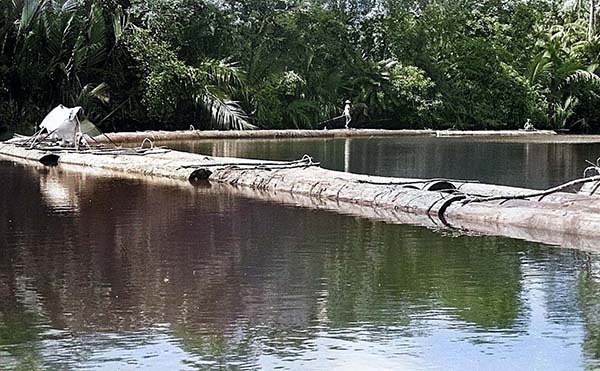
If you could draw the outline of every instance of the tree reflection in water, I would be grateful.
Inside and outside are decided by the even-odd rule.
[[[600,357],[598,309],[599,278],[577,264],[586,254],[507,239],[487,237],[449,236],[418,227],[391,225],[322,211],[288,207],[242,197],[231,188],[195,188],[183,183],[71,172],[60,168],[35,168],[0,162],[0,279],[0,363],[30,367],[76,367],[111,362],[117,366],[167,352],[174,361],[190,366],[217,365],[272,366],[284,361],[309,362],[319,357],[374,359],[376,366],[390,360],[440,366],[447,358],[458,357],[452,348],[444,355],[428,354],[427,342],[444,341],[440,330],[451,332],[455,343],[467,342],[475,347],[474,355],[489,360],[478,349],[480,343],[495,344],[494,353],[516,346],[506,336],[525,343],[542,340],[528,338],[537,309],[533,292],[544,292],[544,309],[549,313],[545,333],[567,337],[560,345],[581,342],[588,364],[595,365]],[[570,318],[567,335],[558,332],[551,320]],[[550,345],[540,354],[551,358],[555,349]],[[598,264],[598,255],[590,255],[591,264]],[[360,351],[365,344],[378,351]],[[583,326],[583,339],[574,329]],[[573,297],[577,305],[567,305]],[[526,361],[515,356],[515,363]]]

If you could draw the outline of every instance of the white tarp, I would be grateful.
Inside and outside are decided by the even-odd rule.
[[[78,117],[78,114],[83,112],[82,107],[68,108],[62,105],[59,105],[50,112],[44,119],[40,125],[40,129],[46,129],[48,133],[51,133],[48,138],[52,140],[59,140],[67,144],[75,144],[77,135],[80,130]]]

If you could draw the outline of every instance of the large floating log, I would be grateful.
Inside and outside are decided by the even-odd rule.
[[[473,130],[469,131],[465,130],[440,130],[436,132],[436,137],[453,137],[474,136],[478,137],[501,136],[507,137],[524,136],[547,135],[556,135],[557,133],[551,130],[534,130],[530,131],[524,130],[479,130],[477,131]]]
[[[126,152],[122,154],[67,151],[51,151],[58,163],[104,169],[126,173],[197,182],[208,181],[228,184],[249,189],[268,191],[272,194],[289,194],[336,203],[341,211],[349,205],[357,206],[353,210],[364,208],[366,216],[373,215],[373,209],[384,215],[402,213],[416,215],[417,224],[426,224],[422,220],[431,220],[428,224],[475,231],[492,231],[496,234],[514,236],[514,230],[527,231],[536,236],[546,233],[584,237],[595,240],[600,229],[600,199],[580,194],[561,192],[526,199],[498,200],[483,202],[465,202],[467,196],[475,195],[479,197],[526,194],[534,191],[528,189],[480,184],[468,181],[408,179],[367,176],[327,170],[315,165],[309,157],[292,162],[265,161],[215,157],[175,151],[150,151],[144,154]],[[10,144],[0,144],[0,153],[7,156],[39,160],[49,155],[47,151],[29,150]]]
[[[600,201],[591,197],[563,192],[532,200],[517,200],[474,203],[463,203],[464,196],[446,191],[425,191],[404,187],[401,180],[389,180],[390,185],[369,184],[364,182],[363,176],[343,174],[322,169],[314,169],[291,172],[290,170],[271,173],[252,169],[223,169],[212,174],[210,179],[232,184],[273,191],[280,191],[327,198],[340,201],[394,209],[417,214],[425,214],[438,218],[445,224],[455,227],[468,229],[470,224],[511,226],[595,237],[600,229]],[[459,189],[472,188],[481,193],[487,189],[487,195],[511,194],[506,192],[510,187],[498,187],[466,183]],[[533,190],[515,189],[515,194],[522,194]]]
[[[294,138],[325,138],[380,137],[423,136],[431,136],[444,137],[453,136],[504,137],[533,136],[556,135],[555,131],[542,130],[538,131],[510,130],[466,131],[455,130],[449,131],[436,131],[427,129],[421,130],[395,130],[373,129],[336,129],[332,130],[266,130],[222,131],[189,130],[167,131],[151,131],[110,133],[96,137],[97,141],[105,143],[112,141],[116,143],[140,143],[147,138],[158,142],[193,140],[216,139],[271,139]]]
[[[218,139],[272,139],[295,138],[327,138],[350,137],[379,137],[402,136],[435,136],[435,131],[429,130],[394,130],[372,129],[335,129],[333,130],[234,130],[229,131],[203,130],[152,131],[110,133],[94,138],[100,142],[109,142],[108,138],[116,143],[140,143],[146,138],[159,142],[191,140]]]
[[[56,165],[60,156],[54,153],[49,151],[31,150],[27,148],[9,145],[4,145],[0,142],[0,147],[1,149],[3,145],[6,149],[3,151],[0,149],[0,153],[3,153],[12,157],[14,157],[28,160],[37,161],[45,165],[50,166]]]

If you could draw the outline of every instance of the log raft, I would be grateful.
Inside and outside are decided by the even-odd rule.
[[[21,148],[12,144],[0,143],[0,155],[43,162],[47,165],[66,164],[109,170],[124,173],[167,178],[191,182],[215,182],[268,193],[275,196],[281,194],[309,198],[339,205],[340,211],[352,204],[354,210],[365,210],[365,216],[372,215],[374,210],[383,215],[403,214],[403,220],[430,227],[449,228],[515,237],[515,230],[526,231],[525,235],[544,235],[578,237],[596,240],[600,229],[600,198],[582,194],[558,192],[543,196],[524,199],[508,199],[479,202],[464,202],[470,197],[485,197],[512,194],[523,194],[534,191],[528,189],[482,184],[470,181],[439,179],[414,179],[379,177],[338,172],[322,168],[308,157],[291,162],[264,161],[245,159],[217,157],[174,151],[156,151],[150,150],[143,154],[133,153],[95,153],[91,151],[47,151]],[[564,239],[553,237],[550,241],[560,241]]]
[[[522,130],[499,130],[475,131],[447,130],[437,131],[428,129],[418,130],[352,129],[335,129],[331,130],[260,130],[226,131],[187,130],[167,131],[150,131],[128,132],[109,133],[104,136],[95,137],[96,141],[107,143],[111,141],[115,143],[140,143],[146,138],[159,142],[191,140],[222,139],[264,139],[337,138],[372,137],[394,137],[413,136],[446,137],[494,137],[539,136],[556,135],[555,131],[547,130],[526,131]]]
[[[509,137],[524,136],[547,135],[557,135],[556,131],[548,130],[530,130],[532,131],[524,130],[439,130],[435,132],[436,137]]]

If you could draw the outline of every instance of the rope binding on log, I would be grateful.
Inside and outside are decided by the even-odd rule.
[[[181,169],[215,168],[223,168],[229,170],[268,170],[266,171],[284,169],[301,168],[316,167],[320,166],[320,162],[315,162],[311,156],[305,154],[301,159],[292,161],[268,162],[237,162],[219,163],[201,164],[183,165],[178,168]]]
[[[592,182],[600,182],[600,175],[593,176],[574,180],[552,188],[542,191],[533,192],[521,194],[505,195],[486,197],[473,197],[467,195],[466,199],[462,201],[463,205],[470,203],[475,203],[495,201],[524,200],[531,198],[538,197],[541,199],[549,195],[580,185]]]
[[[195,169],[187,179],[193,184],[202,184],[208,180],[213,173],[213,169],[215,168],[228,171],[238,171],[261,170],[265,171],[280,170],[284,170],[298,168],[304,168],[320,166],[320,162],[315,162],[311,156],[306,154],[299,160],[284,162],[254,162],[256,163],[246,162],[214,163],[206,164],[182,165],[177,169]]]
[[[41,137],[41,131],[30,137],[22,137],[12,141],[11,144],[29,150],[34,150],[45,151],[55,153],[75,153],[101,155],[142,155],[166,153],[172,151],[166,147],[162,147],[155,146],[154,142],[149,138],[145,138],[139,147],[132,148],[128,148],[117,146],[111,147],[107,147],[101,144],[90,144],[84,140],[84,148],[77,145],[70,146],[66,145],[62,145],[56,142],[46,140],[53,132],[53,130]],[[150,147],[145,147],[147,143]]]

